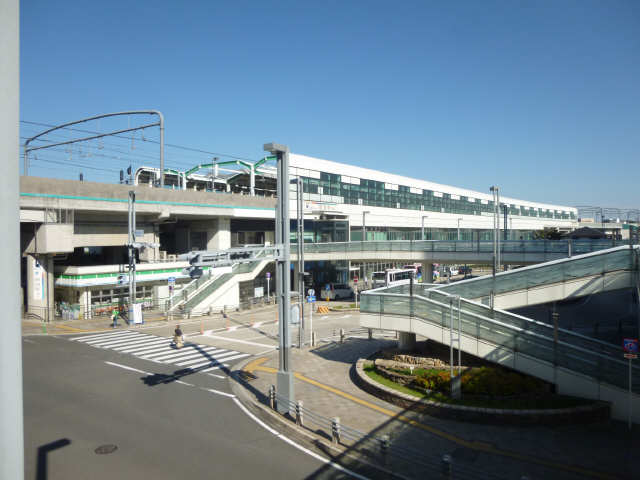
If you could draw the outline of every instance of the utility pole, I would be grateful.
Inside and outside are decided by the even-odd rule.
[[[304,341],[304,331],[303,325],[304,321],[305,289],[304,275],[305,277],[304,262],[304,222],[303,199],[303,183],[302,179],[299,175],[297,178],[297,235],[298,257],[298,284],[300,311],[299,336],[298,347],[302,348]]]
[[[290,411],[290,406],[295,400],[293,374],[290,363],[291,340],[290,335],[290,246],[289,201],[289,148],[284,145],[270,143],[263,146],[264,150],[277,156],[277,197],[276,232],[276,245],[282,245],[282,253],[276,261],[276,296],[278,304],[279,334],[279,366],[276,379],[278,395],[286,401],[277,402],[278,413],[285,413]]]
[[[128,249],[129,271],[129,297],[128,320],[129,324],[133,324],[134,312],[134,306],[136,298],[136,278],[135,280],[136,268],[135,250],[134,248],[136,223],[135,210],[135,191],[131,190],[130,189],[128,199]]]
[[[0,478],[20,480],[24,479],[24,449],[22,355],[20,293],[19,182],[19,103],[20,99],[19,78],[19,0],[1,0],[0,5],[0,43],[3,53],[0,57],[0,148],[0,158],[6,159],[0,183],[0,220],[4,228],[2,247],[0,251],[0,263],[4,269],[0,279],[0,288],[3,294],[3,314],[7,321],[3,322],[3,330],[0,341],[0,426]],[[27,175],[28,163],[25,147],[24,175]]]

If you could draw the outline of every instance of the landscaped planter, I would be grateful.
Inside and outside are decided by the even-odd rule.
[[[592,404],[568,408],[552,409],[505,409],[487,408],[448,404],[427,399],[420,399],[385,386],[371,379],[364,370],[364,364],[371,360],[360,359],[356,362],[355,369],[356,373],[355,378],[356,382],[362,389],[375,396],[403,408],[420,411],[439,418],[447,418],[462,421],[497,424],[516,424],[520,425],[535,424],[548,424],[587,423],[606,420],[610,419],[610,403],[595,400]]]

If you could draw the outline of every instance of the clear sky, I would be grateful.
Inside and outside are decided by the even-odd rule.
[[[162,110],[166,119],[166,142],[253,159],[263,157],[262,144],[271,141],[288,144],[293,152],[487,192],[491,184],[499,185],[504,196],[565,205],[592,205],[640,208],[640,1],[557,0],[524,2],[502,1],[289,1],[66,1],[22,0],[21,5],[21,120],[56,124],[111,111],[148,108]],[[53,176],[79,169],[63,164],[78,162],[84,152],[70,149],[55,156],[42,153],[32,173]],[[117,158],[92,157],[81,162],[100,162],[105,171],[94,170],[93,177],[116,179],[110,168],[121,169]],[[167,153],[167,165],[183,167],[192,160],[205,161],[209,155],[180,158],[180,150]],[[41,127],[23,123],[23,136],[34,135]],[[142,153],[141,140],[128,147]],[[148,149],[149,165],[155,153]],[[56,157],[59,164],[45,164]]]

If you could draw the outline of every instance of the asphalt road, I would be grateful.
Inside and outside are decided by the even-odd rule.
[[[155,363],[111,350],[99,349],[64,337],[23,337],[25,464],[25,479],[128,479],[223,478],[227,479],[342,478],[348,477],[279,439],[259,425],[241,409],[232,396],[227,376],[216,377],[202,373],[194,373],[180,377],[180,382],[156,383],[147,374],[173,375],[180,367]],[[95,449],[104,445],[117,445],[117,450],[108,454],[96,454]]]

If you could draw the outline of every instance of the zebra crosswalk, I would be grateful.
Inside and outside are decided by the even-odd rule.
[[[187,342],[183,348],[177,349],[173,343],[172,339],[135,331],[127,330],[75,337],[69,340],[80,342],[97,348],[108,349],[123,353],[131,354],[143,359],[165,364],[170,364],[205,373],[230,366],[226,363],[249,356],[249,354],[207,345],[203,345]]]

